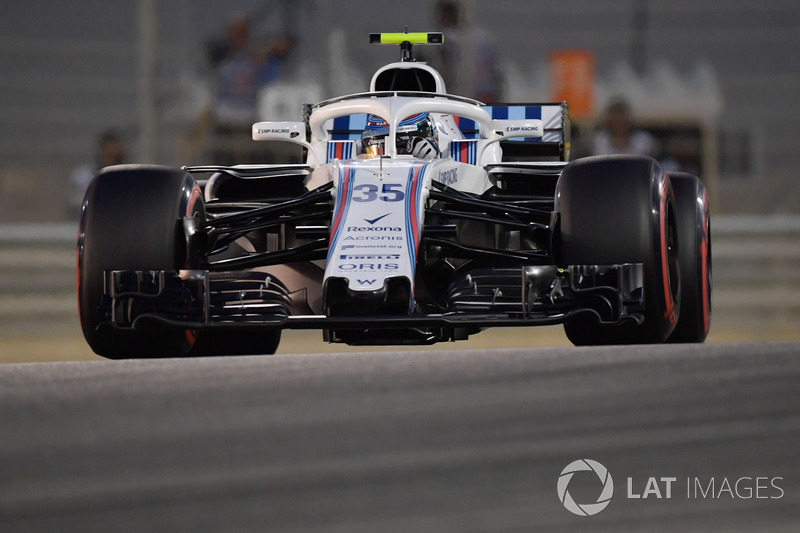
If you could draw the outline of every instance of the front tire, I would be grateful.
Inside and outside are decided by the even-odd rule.
[[[121,165],[102,169],[89,186],[82,205],[77,254],[77,287],[79,314],[84,337],[94,352],[106,358],[152,357],[184,355],[191,346],[192,336],[183,331],[159,330],[145,335],[133,330],[123,330],[100,326],[110,319],[104,305],[104,272],[111,270],[180,270],[188,260],[181,221],[184,216],[205,215],[201,189],[188,173],[174,168],[146,165]]]
[[[667,339],[678,321],[681,295],[675,208],[675,198],[669,178],[655,159],[642,156],[598,156],[576,160],[565,167],[557,186],[556,210],[560,212],[560,229],[557,239],[557,259],[559,265],[642,263],[644,272],[644,319],[642,325],[620,324],[602,324],[594,313],[578,314],[565,321],[564,328],[569,339],[576,345],[659,343]]]

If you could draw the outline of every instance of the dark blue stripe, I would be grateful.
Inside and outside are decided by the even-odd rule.
[[[473,120],[461,117],[459,119],[459,128],[466,139],[467,138],[476,138],[478,135],[477,131],[478,129],[477,124]]]
[[[525,106],[525,119],[542,119],[542,113],[541,106]]]
[[[498,119],[502,120],[508,118],[508,106],[492,106],[490,113],[493,119]]]
[[[349,116],[343,116],[334,118],[333,125],[334,130],[350,130],[350,120]]]

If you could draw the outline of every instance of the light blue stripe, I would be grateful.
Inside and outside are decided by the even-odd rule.
[[[340,222],[329,248],[327,261],[330,262],[346,221],[351,201],[355,169],[351,168],[341,167],[339,179],[339,185],[337,193],[337,199],[336,206],[340,209],[336,209],[333,214],[332,222],[336,220],[336,216],[339,211],[342,211],[342,216]],[[346,191],[342,185],[344,181],[345,171],[348,175],[348,181]],[[342,206],[342,201],[345,204]]]
[[[525,106],[509,106],[508,111],[508,119],[512,120],[516,120],[525,119]]]

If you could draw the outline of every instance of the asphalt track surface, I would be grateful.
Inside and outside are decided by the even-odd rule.
[[[797,531],[800,520],[800,342],[685,346],[380,352],[179,360],[21,364],[0,366],[0,531],[230,532],[247,531],[347,532],[593,531]],[[605,464],[615,483],[611,504],[596,516],[578,517],[562,507],[556,488],[563,467],[583,457]],[[590,472],[579,472],[569,484],[570,495],[579,503],[594,503],[602,485]],[[662,497],[628,498],[628,493],[642,495],[653,476]],[[692,495],[686,482],[699,482],[708,495]],[[668,500],[662,477],[676,477]],[[739,479],[739,496],[722,490],[726,479],[732,490]]]

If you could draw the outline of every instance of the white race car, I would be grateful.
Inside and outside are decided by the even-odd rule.
[[[354,344],[423,344],[464,339],[486,328],[563,323],[568,337],[576,344],[703,342],[709,330],[711,285],[709,217],[705,188],[695,175],[665,172],[652,158],[627,156],[592,157],[569,162],[569,122],[566,104],[487,105],[448,93],[438,71],[412,59],[412,44],[443,42],[441,33],[371,34],[372,42],[401,44],[403,59],[380,68],[372,78],[369,92],[330,99],[306,108],[305,121],[254,123],[253,140],[295,143],[305,154],[306,164],[169,167],[129,165],[104,168],[89,186],[83,205],[78,246],[78,299],[83,332],[93,351],[108,358],[274,353],[284,328],[321,329],[326,341]]]

